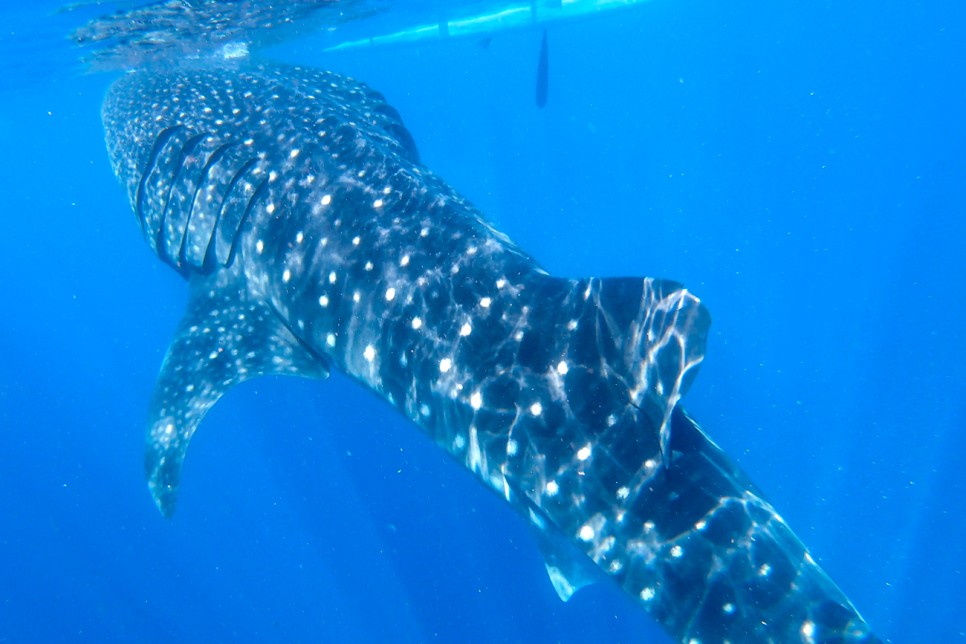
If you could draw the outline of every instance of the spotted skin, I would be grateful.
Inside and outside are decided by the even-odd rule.
[[[648,278],[563,279],[550,276],[419,161],[415,146],[397,114],[378,93],[336,74],[292,67],[223,64],[127,74],[110,89],[103,110],[109,153],[147,242],[160,258],[185,276],[192,290],[188,310],[165,359],[150,409],[146,462],[149,486],[162,513],[172,513],[188,441],[209,408],[232,385],[261,374],[293,374],[321,378],[338,368],[382,396],[529,520],[540,534],[571,543],[578,558],[595,563],[682,642],[876,641],[866,624],[765,499],[678,405],[703,358],[710,317],[696,297],[676,283]],[[548,568],[579,583],[561,553],[548,552]]]

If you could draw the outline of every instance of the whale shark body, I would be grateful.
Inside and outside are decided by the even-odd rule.
[[[246,62],[186,66],[172,70],[130,72],[111,87],[102,109],[109,153],[145,238],[158,257],[183,275],[191,286],[187,312],[166,355],[151,404],[147,435],[146,470],[151,493],[163,514],[172,513],[188,443],[208,409],[233,385],[261,374],[285,374],[323,378],[335,367],[390,402],[534,526],[554,585],[563,599],[595,577],[610,577],[680,641],[877,641],[868,626],[753,484],[713,443],[678,403],[702,362],[710,317],[697,297],[677,283],[649,278],[553,278],[419,161],[415,145],[396,111],[378,93],[349,79],[323,71]]]

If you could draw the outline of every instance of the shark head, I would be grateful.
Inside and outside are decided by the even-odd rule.
[[[377,150],[418,164],[418,154],[412,138],[397,113],[380,94],[355,81],[331,73],[281,67],[250,66],[242,62],[224,61],[166,71],[131,72],[112,86],[103,105],[102,116],[113,169],[126,188],[139,226],[149,246],[161,259],[181,273],[208,273],[231,264],[249,220],[266,206],[269,189],[286,190],[293,196],[315,183],[338,178],[358,156],[358,150]],[[319,164],[320,158],[337,159],[342,155],[346,164]]]

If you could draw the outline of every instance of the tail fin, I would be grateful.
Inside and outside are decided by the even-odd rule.
[[[564,447],[555,444],[559,437],[530,433],[529,442],[543,441],[532,460],[521,459],[513,473],[517,497],[529,499],[531,516],[544,517],[656,618],[679,641],[799,641],[878,642],[849,601],[807,553],[803,545],[757,489],[686,414],[679,403],[703,358],[710,317],[697,298],[676,283],[647,279],[593,279],[574,281],[549,279],[538,287],[540,326],[546,332],[545,346],[561,357],[562,388],[579,443],[567,434]],[[578,567],[569,566],[556,555],[546,557],[557,588],[568,594],[585,580]],[[531,368],[553,361],[553,356],[531,354],[520,347]],[[574,447],[587,444],[593,439],[593,450]],[[621,417],[618,410],[637,407]],[[559,451],[572,451],[552,461]],[[665,465],[657,462],[659,448]]]
[[[627,566],[621,584],[680,641],[791,641],[814,642],[880,642],[846,597],[811,557],[803,544],[740,469],[730,460],[680,407],[672,413],[674,461],[670,469],[658,470],[632,501],[628,511],[636,519],[627,523],[646,526],[644,532],[630,538],[629,543],[650,553],[650,564]]]

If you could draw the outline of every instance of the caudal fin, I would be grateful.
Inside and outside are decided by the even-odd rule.
[[[645,525],[643,532],[623,536],[636,547],[648,550],[649,558],[626,567],[620,583],[680,641],[733,641],[880,642],[853,606],[810,555],[803,544],[740,469],[707,436],[679,406],[672,414],[674,460],[671,467],[655,471],[628,501],[627,514],[634,517],[627,525]]]

